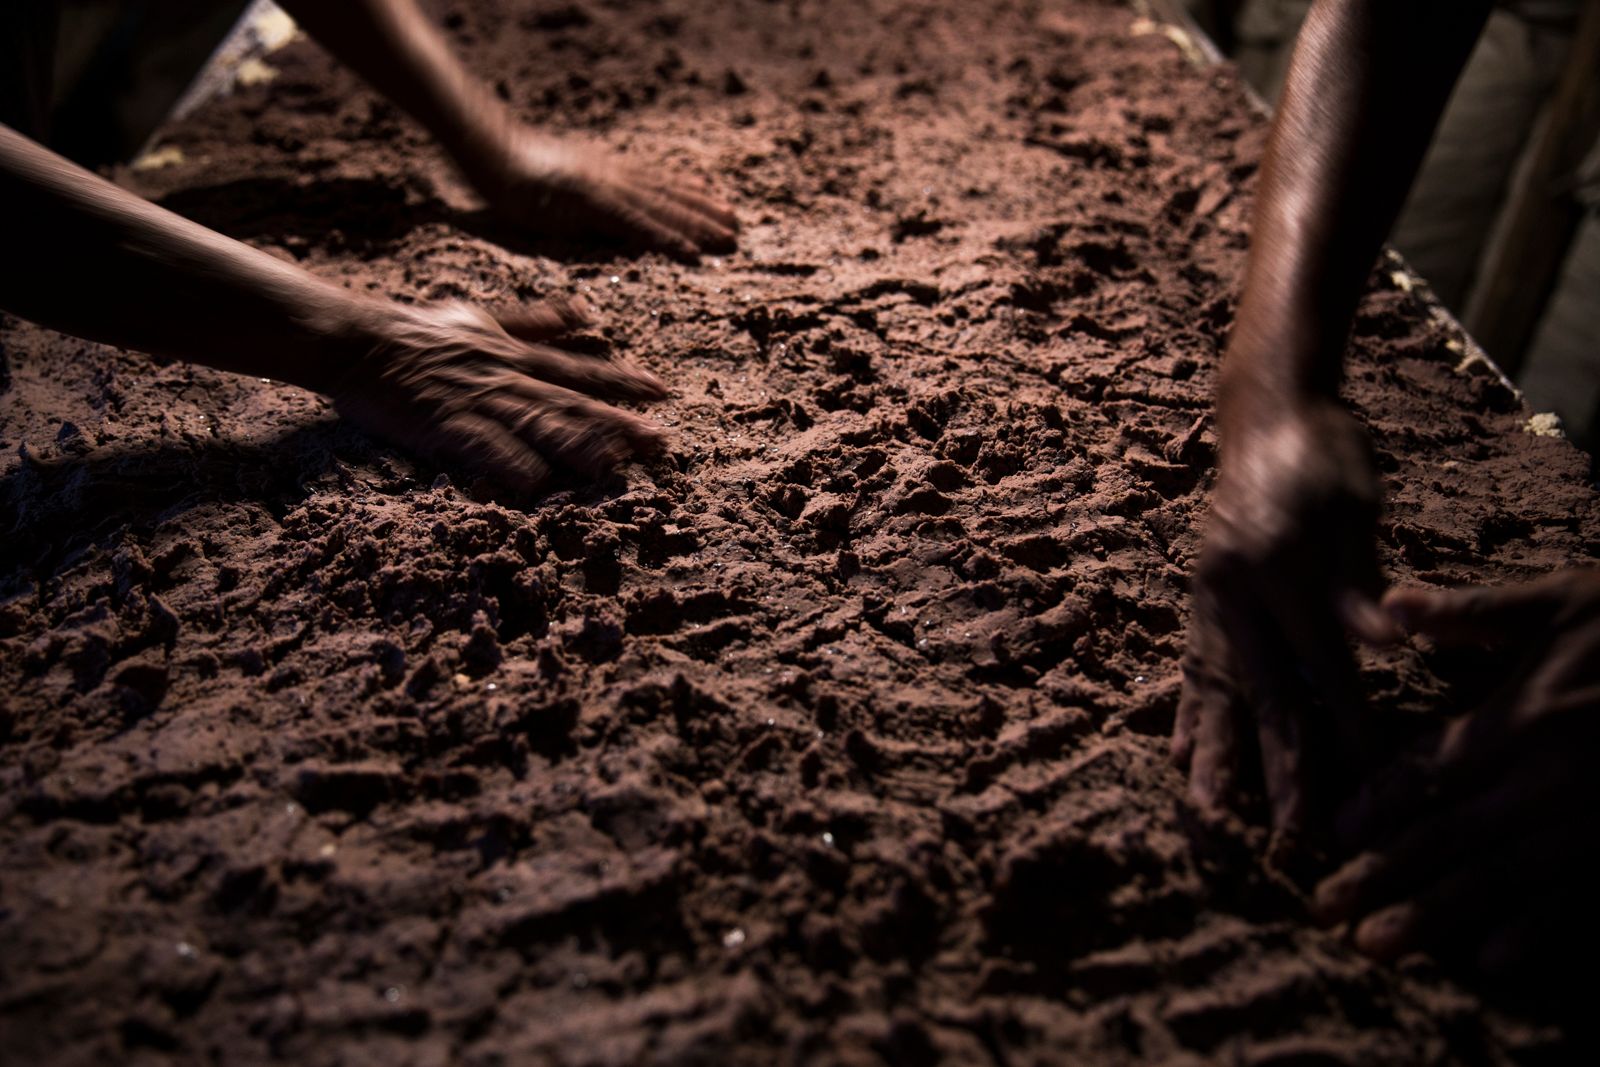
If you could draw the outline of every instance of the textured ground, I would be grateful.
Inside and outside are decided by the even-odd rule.
[[[170,207],[333,277],[400,298],[500,301],[581,289],[605,314],[584,345],[627,353],[673,382],[671,456],[511,511],[340,427],[320,400],[287,388],[117,352],[0,320],[0,1060],[21,1063],[291,1060],[300,1064],[983,1063],[1495,1064],[1560,1059],[1559,1034],[1489,1011],[1422,963],[1379,969],[1305,922],[1295,885],[1261,865],[1250,832],[1200,827],[1165,761],[1191,565],[1214,452],[1207,411],[1263,135],[1231,75],[1195,72],[1170,40],[1115,3],[477,0],[442,5],[454,39],[531,120],[590,132],[719,183],[747,222],[739,253],[692,267],[586,247],[522,243],[487,226],[418,132],[303,40],[268,58],[280,75],[165,132],[182,161],[119,178]],[[1349,397],[1373,430],[1390,488],[1385,561],[1408,581],[1505,580],[1600,554],[1600,510],[1575,449],[1523,430],[1527,412],[1383,272],[1358,324]],[[1415,652],[1369,665],[1376,702],[1415,712],[1446,689]]]

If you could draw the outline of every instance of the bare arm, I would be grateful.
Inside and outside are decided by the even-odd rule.
[[[1258,778],[1279,829],[1296,830],[1323,822],[1329,801],[1326,776],[1361,759],[1361,702],[1346,628],[1380,641],[1394,629],[1376,603],[1382,584],[1373,541],[1381,493],[1364,432],[1336,400],[1350,321],[1370,270],[1411,183],[1453,84],[1488,14],[1490,0],[1317,0],[1300,36],[1264,163],[1243,295],[1222,372],[1218,401],[1220,469],[1205,545],[1196,571],[1193,621],[1173,748],[1174,760],[1189,771],[1191,793],[1203,807],[1220,807]],[[1249,766],[1242,753],[1260,751],[1260,767]]]
[[[608,153],[543,134],[523,124],[493,92],[463,66],[440,31],[420,11],[413,0],[284,0],[284,5],[311,36],[419,122],[440,142],[492,208],[505,220],[536,232],[599,233],[685,256],[733,247],[738,223],[731,209],[688,181],[663,175],[655,166],[628,164]]]
[[[1226,418],[1236,404],[1264,393],[1283,403],[1336,395],[1351,316],[1372,266],[1411,185],[1448,96],[1493,5],[1487,0],[1320,0],[1313,7],[1298,40],[1269,143],[1256,207],[1244,291],[1226,362],[1221,406]]]
[[[659,380],[631,364],[573,356],[534,342],[558,335],[582,318],[568,306],[546,305],[495,318],[469,305],[411,307],[354,293],[157,207],[76,166],[6,127],[0,126],[0,204],[6,241],[0,275],[0,308],[76,336],[229,370],[288,381],[328,394],[342,413],[370,431],[416,451],[481,470],[508,488],[531,491],[557,469],[597,473],[659,440],[655,426],[594,397],[648,400],[666,395]]]
[[[377,90],[412,116],[455,158],[474,183],[489,181],[498,151],[518,124],[504,103],[462,65],[441,33],[410,0],[287,0],[282,5],[308,34]]]
[[[376,305],[322,279],[147,202],[64,159],[6,127],[0,125],[0,201],[5,210],[6,260],[0,280],[0,306],[31,320],[87,339],[326,390],[361,327],[369,324]]]

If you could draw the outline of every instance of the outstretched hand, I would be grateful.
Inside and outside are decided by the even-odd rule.
[[[1600,919],[1592,907],[1591,873],[1600,857],[1600,834],[1594,823],[1600,792],[1593,765],[1600,748],[1600,571],[1567,571],[1525,585],[1445,591],[1395,590],[1383,605],[1406,629],[1452,645],[1506,645],[1523,656],[1518,671],[1475,710],[1447,726],[1419,761],[1403,763],[1352,801],[1340,818],[1341,829],[1366,851],[1321,883],[1314,898],[1319,917],[1329,923],[1353,921],[1355,946],[1367,954],[1387,960],[1418,949],[1456,957],[1492,976],[1521,979],[1549,970],[1549,965],[1600,940]]]
[[[660,447],[661,430],[641,417],[605,403],[602,399],[648,401],[665,398],[667,389],[655,376],[631,363],[565,352],[539,343],[586,323],[585,312],[569,304],[547,303],[496,316],[466,304],[456,303],[409,308],[394,304],[375,314],[365,334],[378,339],[328,389],[340,414],[374,435],[444,462],[462,464],[515,493],[535,490],[560,470],[596,476],[631,457]]]
[[[730,251],[735,245],[738,222],[733,210],[693,182],[660,173],[656,167],[631,166],[610,152],[557,140],[524,128],[509,135],[482,166],[470,168],[475,184],[499,218],[533,233],[596,234],[691,259],[703,252]]]
[[[1380,490],[1364,432],[1349,414],[1332,401],[1310,401],[1293,408],[1265,409],[1238,421],[1226,446],[1206,538],[1194,582],[1194,610],[1171,754],[1188,773],[1192,798],[1206,810],[1226,807],[1257,782],[1265,792],[1276,829],[1289,833],[1310,828],[1327,801],[1318,779],[1357,750],[1361,708],[1354,660],[1345,635],[1348,627],[1376,640],[1393,631],[1375,605],[1382,584],[1373,546]]]

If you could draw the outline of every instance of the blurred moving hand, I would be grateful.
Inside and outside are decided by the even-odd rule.
[[[659,379],[633,364],[569,353],[541,344],[587,322],[586,315],[567,303],[545,303],[497,317],[471,305],[455,303],[414,308],[391,304],[372,316],[348,368],[326,387],[341,415],[377,436],[444,462],[462,465],[517,493],[535,490],[561,469],[596,477],[634,455],[658,448],[662,432],[650,422],[596,399],[655,400],[668,395]]]
[[[1286,408],[1267,403],[1229,412],[1231,428],[1194,584],[1194,611],[1172,748],[1174,760],[1189,773],[1191,796],[1205,809],[1221,808],[1236,801],[1241,790],[1259,783],[1264,789],[1277,830],[1304,830],[1326,800],[1318,778],[1355,755],[1361,710],[1355,664],[1346,637],[1347,625],[1377,641],[1394,632],[1375,604],[1382,585],[1373,545],[1380,491],[1364,432],[1352,417],[1333,401],[1311,401]]]
[[[1368,849],[1318,886],[1315,907],[1323,922],[1354,922],[1354,943],[1364,953],[1388,960],[1419,949],[1465,963],[1492,977],[1517,980],[1575,972],[1550,967],[1579,960],[1600,941],[1600,920],[1592,904],[1592,872],[1600,855],[1600,832],[1593,821],[1600,806],[1600,780],[1593,768],[1600,745],[1600,571],[1567,571],[1526,585],[1446,591],[1394,590],[1383,605],[1406,629],[1449,645],[1506,645],[1521,655],[1521,667],[1478,708],[1443,729],[1421,761],[1400,765],[1387,778],[1370,784],[1341,814],[1341,830]]]
[[[31,267],[0,277],[0,307],[41,324],[104,343],[296,384],[332,397],[339,411],[360,426],[410,450],[468,466],[514,492],[534,489],[557,470],[592,475],[657,445],[660,432],[651,424],[602,400],[655,400],[667,395],[662,382],[634,364],[566,353],[543,343],[587,321],[585,311],[570,304],[548,303],[496,316],[464,304],[416,307],[357,293],[150,204],[0,125],[0,201],[7,205],[7,250]]]
[[[508,135],[505,147],[489,165],[474,168],[479,191],[503,220],[530,231],[577,235],[593,233],[686,258],[705,252],[726,252],[735,248],[738,220],[731,209],[688,180],[663,176],[650,169],[635,168],[606,151],[547,138],[523,127]]]
[[[669,177],[653,165],[632,165],[613,152],[546,135],[524,124],[501,99],[463,66],[444,37],[411,0],[284,0],[285,9],[318,41],[426,127],[455,160],[498,217],[533,233],[596,234],[685,257],[733,248],[738,221],[730,208],[689,180]]]

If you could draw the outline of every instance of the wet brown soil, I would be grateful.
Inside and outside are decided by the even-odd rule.
[[[531,120],[589,132],[720,184],[747,223],[739,252],[698,266],[496,233],[416,129],[303,41],[269,58],[281,75],[165,132],[184,161],[119,178],[168,206],[351,285],[400,298],[496,301],[582,290],[605,318],[580,344],[629,354],[673,382],[671,455],[512,509],[340,427],[319,399],[282,386],[124,354],[4,319],[0,389],[0,1055],[7,1063],[252,1062],[431,1064],[853,1063],[1505,1063],[1560,1059],[1560,1034],[1489,1009],[1424,963],[1378,968],[1306,922],[1296,886],[1261,862],[1252,832],[1201,827],[1165,759],[1191,567],[1214,454],[1208,411],[1264,132],[1231,74],[1194,71],[1173,43],[1112,3],[476,1],[443,6],[454,39]],[[1573,447],[1525,432],[1521,404],[1384,270],[1358,321],[1348,398],[1373,431],[1390,489],[1384,557],[1399,579],[1450,582],[1527,577],[1600,551],[1600,509]],[[1368,664],[1378,706],[1417,713],[1444,691],[1424,660],[1405,652]]]

